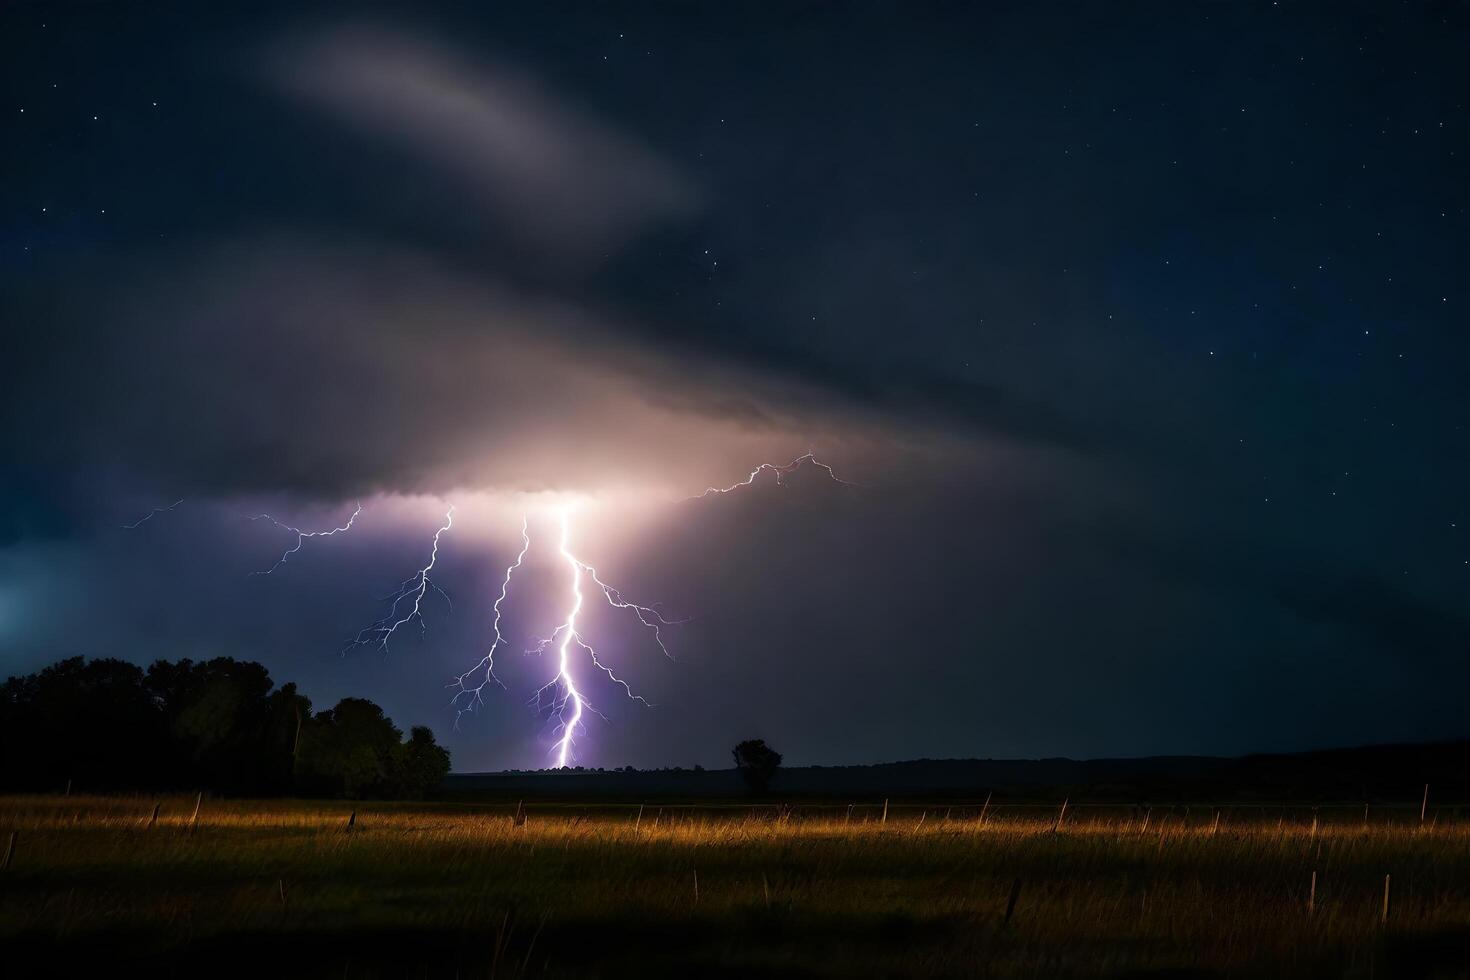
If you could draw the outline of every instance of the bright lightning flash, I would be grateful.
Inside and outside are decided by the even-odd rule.
[[[575,759],[575,741],[583,732],[586,712],[602,715],[589,701],[576,673],[577,651],[584,652],[591,665],[606,675],[629,699],[649,704],[606,664],[578,628],[578,618],[584,608],[584,576],[594,584],[612,609],[629,610],[651,632],[653,641],[665,656],[673,659],[663,639],[662,628],[688,621],[667,619],[656,607],[631,602],[572,550],[570,510],[564,507],[555,512],[559,528],[558,555],[570,574],[570,605],[563,620],[550,635],[525,652],[543,654],[554,647],[558,664],[553,678],[536,691],[529,704],[554,721],[556,767],[565,767]],[[505,686],[495,674],[495,654],[508,642],[502,630],[502,610],[515,571],[521,568],[531,545],[528,517],[522,519],[522,548],[505,570],[499,594],[494,603],[493,639],[489,650],[476,665],[448,684],[455,692],[450,703],[457,709],[456,729],[460,716],[483,705],[483,692],[490,684]],[[762,473],[773,472],[779,487],[790,474],[809,464],[823,471],[832,482],[848,486],[859,486],[838,477],[830,466],[808,452],[785,464],[763,463],[752,470],[746,479],[725,487],[711,487],[688,500],[726,494],[752,485]]]
[[[361,501],[356,503],[355,510],[344,525],[321,531],[304,531],[299,528],[285,524],[269,514],[261,514],[247,518],[252,521],[267,520],[277,527],[295,533],[296,539],[295,545],[286,550],[276,562],[268,569],[253,571],[251,575],[268,575],[273,573],[293,555],[298,553],[308,538],[327,537],[349,530],[362,511]]]
[[[430,590],[439,594],[452,607],[452,600],[429,576],[437,561],[441,537],[450,530],[453,524],[454,506],[450,505],[445,515],[445,521],[434,534],[427,563],[413,575],[403,581],[396,592],[385,600],[391,603],[385,616],[362,630],[343,650],[344,654],[358,646],[373,645],[385,650],[391,637],[400,628],[417,619],[421,632],[426,628],[422,614],[422,603]],[[400,607],[406,603],[407,612],[400,614]]]
[[[558,719],[561,734],[556,747],[558,769],[566,766],[572,749],[574,734],[578,729],[586,702],[571,673],[569,647],[573,642],[582,643],[576,631],[576,617],[584,603],[581,585],[582,566],[569,550],[569,524],[565,510],[560,514],[560,554],[567,561],[571,574],[573,602],[565,621],[558,629],[563,634],[558,650],[559,661],[557,677],[537,693],[535,701],[539,706],[543,692],[556,686],[560,691],[553,701],[553,716]],[[566,713],[570,704],[570,716]]]
[[[599,715],[578,683],[574,666],[579,650],[631,700],[649,704],[605,664],[577,627],[584,603],[583,577],[590,579],[612,609],[631,611],[666,658],[673,659],[663,639],[662,628],[688,621],[667,619],[657,608],[628,601],[620,590],[603,580],[595,568],[572,552],[569,507],[555,511],[559,527],[558,555],[570,574],[571,603],[561,624],[550,635],[525,652],[543,654],[554,645],[557,657],[556,675],[538,689],[529,703],[554,721],[556,767],[563,768],[575,759],[575,740],[584,731],[583,720],[587,711]],[[450,505],[432,540],[427,562],[384,600],[389,603],[387,614],[359,632],[343,651],[370,644],[384,649],[397,630],[416,620],[424,630],[423,603],[431,589],[453,605],[449,597],[430,577],[438,558],[441,537],[453,527],[454,505]],[[455,728],[462,715],[483,705],[483,690],[492,683],[505,688],[495,673],[495,654],[508,642],[502,629],[502,614],[515,570],[521,568],[531,546],[529,519],[522,517],[522,545],[513,562],[505,570],[499,594],[494,603],[493,640],[488,651],[474,667],[457,677],[449,686],[456,690],[450,702],[457,710]],[[831,481],[846,486],[859,486],[837,477],[832,467],[808,452],[785,464],[761,463],[743,480],[725,487],[710,487],[686,501],[727,494],[752,485],[762,473],[773,472],[779,487],[786,477],[808,464],[823,470]],[[250,574],[270,575],[301,550],[307,539],[332,536],[350,530],[363,509],[360,500],[344,525],[317,531],[305,531],[264,513],[248,518],[252,521],[264,520],[295,535],[295,541],[270,567]],[[134,530],[157,515],[174,510],[184,502],[182,498],[165,507],[158,507],[123,528]]]
[[[601,579],[594,567],[579,558],[571,549],[571,522],[567,508],[556,512],[559,530],[558,555],[571,574],[571,604],[563,620],[550,635],[526,652],[542,654],[555,645],[557,664],[555,676],[535,692],[529,704],[553,719],[556,742],[552,750],[558,768],[566,766],[574,759],[575,738],[582,732],[585,712],[599,713],[579,686],[574,666],[578,649],[585,653],[591,664],[621,688],[628,699],[649,704],[605,663],[577,627],[577,619],[584,606],[583,577],[589,578],[602,593],[611,608],[631,611],[641,624],[648,627],[659,650],[672,659],[661,634],[661,628],[684,621],[667,619],[654,607],[631,602],[619,590]],[[449,685],[457,689],[452,701],[462,714],[483,704],[483,689],[491,683],[503,685],[494,674],[494,654],[506,641],[501,629],[502,609],[514,571],[521,567],[530,546],[529,521],[523,517],[521,550],[505,572],[500,593],[494,604],[494,638],[490,649],[481,661]],[[479,679],[472,687],[471,677]]]
[[[752,470],[746,479],[725,487],[708,487],[701,493],[685,499],[690,500],[698,499],[712,495],[723,495],[742,488],[751,486],[763,472],[775,473],[777,485],[782,485],[786,477],[808,463],[824,471],[833,482],[847,486],[858,486],[837,476],[831,466],[818,460],[813,453],[808,452],[786,464],[762,463]]]
[[[556,677],[538,690],[531,703],[538,708],[549,708],[550,714],[557,722],[558,739],[555,748],[558,768],[565,767],[572,756],[575,736],[580,732],[583,713],[588,710],[598,713],[578,688],[571,667],[571,647],[575,645],[585,652],[592,664],[621,688],[629,699],[648,705],[646,699],[634,693],[629,685],[599,659],[596,651],[577,630],[576,619],[583,605],[582,576],[586,573],[600,589],[612,608],[632,610],[642,624],[652,629],[656,643],[665,656],[670,656],[659,633],[659,625],[673,625],[652,608],[627,602],[619,591],[603,582],[593,567],[580,559],[570,549],[570,523],[567,511],[559,512],[559,553],[571,572],[572,605],[565,620],[550,636],[531,651],[541,653],[561,636],[557,646],[558,668]]]
[[[506,599],[513,572],[520,567],[530,546],[530,542],[527,519],[523,517],[522,531],[522,546],[513,563],[506,568],[500,592],[493,605],[493,626],[494,638],[488,652],[474,667],[459,676],[449,686],[457,690],[450,703],[457,709],[454,729],[458,730],[458,721],[465,711],[473,710],[483,704],[483,689],[493,683],[504,689],[504,685],[494,673],[494,657],[497,650],[506,642],[501,630],[502,606]],[[467,684],[467,679],[478,674],[479,683],[472,687]]]

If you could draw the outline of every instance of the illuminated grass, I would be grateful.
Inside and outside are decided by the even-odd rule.
[[[525,827],[512,826],[513,805],[413,805],[206,800],[192,833],[193,797],[163,799],[157,826],[147,829],[155,798],[16,797],[0,800],[0,848],[17,831],[13,865],[0,876],[0,941],[13,948],[117,962],[211,963],[212,976],[232,968],[328,976],[477,975],[798,975],[1108,976],[1128,970],[1179,968],[1242,975],[1394,975],[1403,956],[1443,956],[1450,965],[1470,962],[1470,826],[1442,817],[1424,828],[1412,817],[1325,811],[1314,831],[1312,813],[1239,808],[1225,811],[1216,831],[1211,808],[1135,814],[1131,809],[1074,808],[1056,831],[1056,807],[992,807],[981,824],[976,809],[894,807],[885,825],[876,807],[798,807],[785,819],[775,807],[724,806],[616,806],[531,806]],[[1391,921],[1381,923],[1384,874],[1392,874]],[[1317,871],[1316,910],[1306,911],[1310,874]],[[1009,924],[1003,918],[1017,880],[1021,887]]]

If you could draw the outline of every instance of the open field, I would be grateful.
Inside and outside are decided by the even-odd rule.
[[[204,801],[193,826],[194,798],[165,798],[151,827],[156,798],[50,797],[0,798],[0,849],[16,834],[8,868],[0,873],[0,943],[7,961],[41,964],[24,975],[150,971],[153,976],[812,976],[1233,976],[1470,977],[1470,824],[1446,809],[1421,826],[1417,809],[1321,808],[1071,808],[1059,825],[1056,806],[953,807],[856,807],[645,806],[530,805],[523,827],[514,825],[512,805]],[[1390,875],[1388,921],[1384,922],[1385,875]]]

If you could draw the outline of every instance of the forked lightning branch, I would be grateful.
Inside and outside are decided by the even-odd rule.
[[[604,717],[588,699],[586,674],[599,671],[627,698],[645,705],[649,703],[612,669],[580,624],[588,596],[599,596],[611,608],[631,615],[646,631],[651,647],[672,660],[662,630],[685,621],[668,619],[656,606],[631,601],[575,551],[573,512],[561,507],[539,517],[555,528],[555,557],[564,570],[566,593],[560,622],[552,632],[524,652],[538,654],[551,663],[550,677],[530,695],[529,704],[549,724],[552,747],[549,753],[558,769],[575,763],[578,740],[585,735],[588,714]],[[388,604],[384,616],[360,630],[343,651],[369,645],[385,651],[398,630],[413,626],[423,629],[426,602],[432,597],[449,605],[449,596],[433,578],[443,537],[453,528],[455,508],[450,504],[426,551],[423,564],[383,600]],[[522,518],[520,549],[500,578],[499,592],[494,602],[489,647],[479,661],[450,682],[456,719],[485,705],[487,689],[507,689],[496,673],[496,657],[510,645],[503,628],[505,606],[511,596],[516,575],[534,546],[529,515]],[[689,500],[728,494],[750,486],[764,473],[772,473],[779,487],[791,473],[807,465],[817,469],[833,482],[851,486],[809,452],[785,464],[763,463],[751,471],[747,478],[725,487],[710,487]],[[272,566],[255,574],[272,575],[300,551],[309,539],[332,536],[350,531],[363,510],[360,502],[343,525],[309,532],[262,513],[251,520],[266,521],[294,535],[294,541]],[[173,507],[152,511],[147,518]]]

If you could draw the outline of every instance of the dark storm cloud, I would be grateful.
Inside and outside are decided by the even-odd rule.
[[[1324,579],[1299,578],[1278,585],[1277,594],[1284,607],[1303,619],[1328,624],[1350,635],[1368,638],[1380,646],[1386,656],[1419,662],[1462,658],[1470,645],[1470,616],[1461,608],[1430,601],[1388,581],[1371,576],[1331,577]]]
[[[1254,609],[1266,602],[1300,622],[1327,627],[1338,640],[1370,647],[1382,661],[1443,662],[1459,659],[1470,645],[1470,618],[1458,605],[1442,596],[1420,594],[1363,564],[1324,562],[1324,555],[1294,546],[1279,537],[1265,542],[1243,539],[1232,533],[1211,533],[1187,522],[1182,509],[1155,512],[1153,521],[1142,522],[1111,509],[1089,515],[1067,533],[1105,554],[1108,560],[1126,562],[1153,580],[1189,583]]]
[[[1080,428],[1042,402],[1017,400],[989,381],[959,382],[919,365],[843,365],[776,344],[733,349],[709,341],[698,319],[664,331],[541,285],[517,284],[517,262],[501,274],[478,255],[462,255],[327,227],[239,234],[201,233],[192,241],[39,269],[15,305],[35,327],[19,352],[25,371],[8,393],[7,438],[27,456],[63,471],[76,459],[161,492],[224,496],[272,491],[329,500],[376,492],[442,492],[457,488],[596,488],[631,483],[690,490],[763,459],[793,456],[819,445],[857,457],[887,450],[959,445],[992,436],[1074,448],[1086,442]],[[272,47],[264,77],[291,95],[300,109],[350,123],[369,140],[406,150],[406,167],[454,183],[459,205],[483,211],[487,235],[507,235],[516,248],[575,262],[628,243],[649,226],[686,217],[696,198],[691,181],[632,138],[567,106],[526,78],[432,43],[376,29],[301,35]],[[398,192],[387,172],[374,171],[386,197]]]
[[[524,73],[455,51],[439,43],[382,29],[356,28],[300,37],[276,46],[261,76],[306,106],[356,128],[370,138],[400,147],[416,165],[429,165],[456,185],[455,206],[477,210],[502,232],[543,254],[570,261],[585,261],[605,254],[651,224],[692,213],[699,198],[690,181],[675,168],[631,137],[570,106]]]
[[[39,457],[76,455],[200,492],[226,494],[266,490],[324,496],[474,486],[583,485],[625,464],[640,469],[671,453],[658,446],[685,425],[731,426],[735,437],[778,425],[768,406],[775,388],[692,359],[672,361],[626,343],[612,326],[570,304],[469,280],[423,256],[309,240],[276,237],[203,245],[192,257],[165,256],[169,282],[132,282],[79,298],[55,294],[33,313],[44,322],[75,324],[75,334],[45,338],[35,369],[14,403],[12,439]],[[108,331],[98,338],[84,324],[106,309]],[[634,443],[656,444],[640,455]],[[543,446],[552,466],[536,458]]]
[[[26,352],[27,371],[8,392],[7,439],[33,461],[47,461],[59,471],[75,459],[181,493],[226,496],[270,491],[331,500],[375,492],[443,492],[454,489],[595,489],[621,485],[692,491],[706,486],[711,474],[738,471],[773,454],[799,454],[815,440],[854,447],[951,439],[930,418],[933,410],[896,394],[864,401],[861,390],[814,382],[799,372],[721,360],[690,346],[639,344],[615,321],[554,298],[467,276],[429,256],[293,237],[203,243],[192,255],[137,256],[137,273],[104,290],[40,289],[28,316],[53,327]],[[161,262],[170,268],[166,283],[148,271]]]

